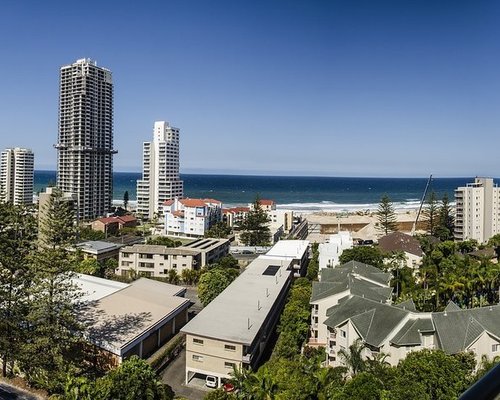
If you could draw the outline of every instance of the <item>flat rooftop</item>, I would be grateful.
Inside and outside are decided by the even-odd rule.
[[[98,254],[119,249],[121,247],[114,243],[103,241],[87,241],[76,244],[76,247],[84,251],[91,253]]]
[[[200,254],[200,251],[194,249],[182,247],[174,248],[169,247],[162,245],[155,245],[137,244],[132,245],[121,248],[121,252],[132,253],[152,254],[169,255],[196,255]]]
[[[85,274],[76,274],[76,276],[72,278],[72,282],[82,290],[83,296],[79,301],[95,301],[107,296],[129,286],[127,283],[118,282]]]
[[[180,248],[198,250],[207,252],[224,244],[229,243],[229,239],[218,239],[202,238],[193,241],[180,247]]]
[[[144,278],[142,278],[106,296],[88,303],[84,306],[80,315],[90,326],[88,333],[91,342],[116,354],[120,355],[136,344],[136,340],[147,333],[151,329],[170,316],[176,315],[179,311],[188,307],[190,303],[189,299],[177,296],[183,294],[186,289],[182,287]]]
[[[266,254],[267,256],[274,257],[291,257],[295,259],[301,259],[307,250],[309,245],[309,241],[305,240],[281,240],[276,243]]]
[[[291,278],[290,261],[278,258],[260,256],[248,265],[243,273],[182,329],[182,332],[194,335],[207,337],[247,345],[251,345],[284,287]]]

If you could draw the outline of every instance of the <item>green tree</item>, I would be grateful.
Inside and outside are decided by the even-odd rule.
[[[306,276],[308,280],[313,281],[318,280],[319,268],[319,252],[318,247],[319,249],[318,243],[313,243],[311,247],[312,253],[312,257],[308,264]]]
[[[218,221],[220,222],[215,223],[212,227],[205,232],[205,238],[227,238],[231,233],[231,228],[227,226],[227,224],[222,221]]]
[[[472,372],[474,367],[468,358],[465,363],[461,356],[451,356],[446,354],[440,350],[423,350],[409,353],[406,358],[400,362],[396,370],[396,374],[393,389],[391,392],[391,399],[398,400],[438,400],[457,399],[460,395],[471,383]]]
[[[439,225],[439,218],[440,210],[435,192],[431,192],[426,202],[423,212],[423,216],[425,220],[426,228],[428,234],[433,236],[436,235],[436,232]]]
[[[176,241],[173,240],[165,236],[155,236],[157,237],[152,237],[147,239],[146,244],[151,245],[162,245],[171,248],[182,246],[182,242],[178,240]]]
[[[43,212],[44,217],[40,222],[39,246],[32,259],[33,270],[30,291],[30,304],[27,322],[29,339],[25,345],[25,359],[21,362],[29,382],[45,388],[52,392],[61,391],[64,378],[68,371],[76,370],[80,364],[77,349],[82,348],[82,336],[83,328],[78,319],[77,301],[81,295],[80,289],[72,282],[73,272],[78,262],[76,253],[67,250],[75,244],[76,234],[74,211],[71,203],[65,200],[59,190],[54,190]]]
[[[163,384],[149,364],[145,361],[140,359],[136,356],[132,356],[131,358],[125,361],[117,368],[108,372],[105,376],[93,381],[83,377],[75,377],[69,374],[64,389],[64,400],[135,400],[139,399],[150,400],[170,400],[174,398],[174,394],[171,388],[167,385]]]
[[[123,201],[123,205],[125,210],[127,210],[129,201],[129,192],[127,191],[124,192]]]
[[[384,386],[383,382],[372,374],[366,372],[362,372],[348,381],[339,394],[333,397],[334,400],[348,400],[352,399],[363,400],[381,400],[384,390]]]
[[[356,339],[347,349],[343,349],[339,350],[338,355],[344,364],[349,370],[353,376],[360,372],[363,372],[366,368],[366,363],[364,359],[362,354],[366,347],[364,343],[360,339]]]
[[[265,211],[262,209],[258,195],[253,204],[252,209],[248,212],[246,217],[240,225],[241,232],[240,239],[246,246],[264,246],[270,243],[271,238],[269,225],[270,219]]]
[[[207,305],[216,297],[239,275],[239,271],[231,268],[227,269],[215,268],[202,273],[198,283],[198,296],[203,306]]]
[[[96,259],[92,258],[86,258],[78,263],[75,272],[85,274],[98,276],[100,274],[101,268],[101,267],[99,263]]]
[[[342,254],[339,259],[340,264],[344,264],[350,261],[356,261],[370,265],[380,269],[385,269],[384,261],[384,257],[378,247],[368,246],[356,246],[352,248],[344,250]]]
[[[382,232],[386,235],[391,232],[397,231],[397,220],[394,208],[392,203],[390,199],[386,194],[381,199],[376,213],[377,219],[379,224],[377,229]]]
[[[220,389],[213,390],[209,392],[205,395],[203,399],[206,400],[229,400],[234,399],[234,396],[230,394],[225,392],[222,388],[218,388]]]
[[[7,376],[8,368],[12,371],[15,359],[20,357],[24,344],[27,339],[24,328],[29,307],[29,289],[31,285],[31,276],[29,255],[33,252],[36,236],[36,227],[34,218],[27,208],[15,206],[10,203],[0,203],[0,333],[0,358],[2,362],[2,376]]]
[[[454,236],[454,220],[452,208],[449,202],[448,196],[445,194],[441,200],[441,204],[439,208],[438,223],[436,229],[435,234],[440,240],[444,241],[449,240],[453,240]]]

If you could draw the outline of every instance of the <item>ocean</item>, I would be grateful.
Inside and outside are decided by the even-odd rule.
[[[185,196],[193,198],[212,198],[222,201],[225,207],[245,205],[253,201],[257,195],[263,198],[275,200],[278,208],[291,209],[302,211],[340,211],[371,210],[376,209],[382,195],[387,194],[397,209],[414,208],[418,206],[427,182],[427,178],[380,178],[312,177],[225,175],[182,174]],[[134,202],[136,198],[136,181],[141,178],[141,173],[115,172],[113,197],[117,202],[122,201],[124,192],[128,190],[130,202]],[[473,181],[473,178],[433,178],[428,192],[434,191],[439,199],[446,193],[452,202],[454,189]],[[35,171],[35,192],[37,193],[56,179],[55,171]]]

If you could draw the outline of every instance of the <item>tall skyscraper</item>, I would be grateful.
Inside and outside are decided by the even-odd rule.
[[[9,148],[1,152],[0,167],[0,197],[2,201],[11,202],[16,205],[33,203],[34,171],[34,155],[32,151],[28,149],[18,148]]]
[[[146,218],[152,219],[162,213],[162,203],[167,200],[183,197],[183,182],[180,178],[179,171],[179,129],[170,126],[168,122],[164,121],[156,121],[154,125],[153,138],[153,142],[143,142],[143,173],[142,180],[137,180],[137,212]]]
[[[495,184],[491,178],[482,178],[476,177],[474,183],[469,183],[464,187],[460,187],[455,190],[456,211],[455,216],[455,230],[454,235],[456,240],[465,240],[474,239],[481,243],[488,241],[493,236],[500,233],[500,188]]]
[[[93,219],[107,214],[111,207],[113,188],[113,170],[112,155],[117,152],[113,150],[113,91],[112,74],[110,70],[97,66],[96,62],[89,59],[81,59],[70,65],[63,66],[60,71],[59,124],[58,143],[54,146],[58,149],[57,186],[64,192],[76,195],[77,217],[81,220]]]

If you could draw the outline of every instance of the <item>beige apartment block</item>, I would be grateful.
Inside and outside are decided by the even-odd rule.
[[[455,214],[455,228],[454,235],[456,240],[465,240],[474,239],[481,243],[487,242],[491,237],[500,232],[500,188],[495,184],[491,178],[484,178],[476,177],[474,183],[469,183],[464,187],[460,187],[455,190],[456,211]]]

